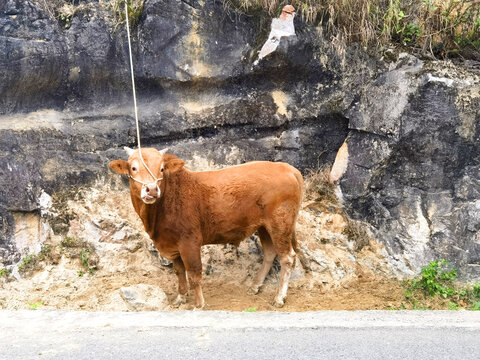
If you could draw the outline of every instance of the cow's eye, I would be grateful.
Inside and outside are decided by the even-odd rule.
[[[165,171],[164,170],[163,166],[161,169],[161,172]]]
[[[136,167],[132,167],[132,171],[136,171],[137,170]]]

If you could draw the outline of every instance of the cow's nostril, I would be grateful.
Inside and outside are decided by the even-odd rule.
[[[150,191],[149,187],[147,186],[146,188],[146,192],[149,193]]]

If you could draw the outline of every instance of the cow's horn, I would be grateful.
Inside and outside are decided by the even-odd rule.
[[[129,157],[133,154],[135,150],[131,148],[125,146],[124,149]]]
[[[159,150],[160,154],[163,155],[168,151],[168,148],[166,148],[162,150]]]

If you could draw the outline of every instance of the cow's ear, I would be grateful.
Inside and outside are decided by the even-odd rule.
[[[166,154],[164,158],[164,164],[165,170],[166,170],[171,173],[175,172],[182,168],[185,164],[185,162],[170,154]]]
[[[128,174],[129,172],[129,165],[127,161],[123,160],[114,160],[109,163],[110,168],[116,173],[121,175]]]

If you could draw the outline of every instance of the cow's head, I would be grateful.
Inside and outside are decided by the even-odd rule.
[[[144,163],[148,166],[148,170],[144,165],[140,157],[139,151],[125,147],[128,157],[128,161],[122,160],[115,160],[110,162],[109,165],[114,172],[124,175],[128,175],[130,179],[130,189],[132,198],[138,198],[147,204],[154,204],[161,196],[165,189],[165,179],[171,174],[183,167],[184,162],[171,154],[166,154],[167,149],[159,150],[152,148],[142,148],[141,153]]]

